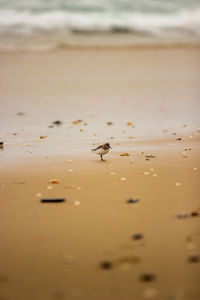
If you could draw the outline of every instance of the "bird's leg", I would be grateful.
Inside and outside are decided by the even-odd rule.
[[[102,154],[101,157],[101,161],[104,161],[103,158]]]

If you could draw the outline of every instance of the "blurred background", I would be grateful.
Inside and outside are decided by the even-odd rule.
[[[172,43],[195,44],[200,42],[200,0],[95,0],[0,0],[0,50],[14,50],[17,48],[43,50],[74,45],[138,45]]]

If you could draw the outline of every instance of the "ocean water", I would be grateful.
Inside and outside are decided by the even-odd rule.
[[[145,44],[176,43],[200,43],[200,0],[92,0],[0,0],[0,50],[14,50],[18,48],[40,49],[53,48],[64,46],[82,44],[118,44],[122,43],[132,45]]]

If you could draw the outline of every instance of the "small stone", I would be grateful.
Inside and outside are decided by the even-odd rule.
[[[83,132],[84,130],[85,129],[80,129],[80,132]]]
[[[0,149],[3,149],[4,147],[4,142],[0,142]]]
[[[135,204],[139,202],[139,199],[136,199],[130,198],[125,201],[129,204]]]
[[[126,126],[129,126],[134,125],[132,124],[134,123],[130,122],[125,123],[128,125]]]
[[[40,200],[42,203],[58,203],[63,202],[67,199],[63,198],[44,198]]]
[[[191,213],[191,217],[198,217],[199,216],[199,212],[197,211],[192,211]]]
[[[112,123],[114,122],[107,122],[107,126],[108,124],[109,126],[114,124]]]
[[[140,240],[144,238],[144,235],[140,233],[136,233],[138,234],[134,234],[132,237],[133,240]]]
[[[62,123],[62,121],[58,120],[54,121],[53,120],[52,124],[59,125],[63,124]]]
[[[193,255],[189,257],[188,260],[189,263],[199,263],[200,259],[198,255]]]
[[[107,261],[104,261],[100,263],[100,267],[105,270],[109,270],[110,269],[114,266],[113,265],[111,262]]]
[[[140,277],[140,280],[146,282],[150,282],[155,280],[155,275],[150,273],[144,273],[146,274],[142,274]]]
[[[25,114],[24,112],[18,112],[17,115],[22,116],[26,115]]]
[[[178,138],[175,140],[180,141],[181,141],[181,138]]]

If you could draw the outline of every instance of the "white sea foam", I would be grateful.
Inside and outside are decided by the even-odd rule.
[[[0,10],[0,47],[8,43],[9,40],[10,45],[16,43],[17,39],[24,38],[29,39],[35,36],[39,36],[41,39],[47,36],[55,36],[59,39],[60,43],[64,35],[65,39],[67,34],[84,33],[105,33],[128,32],[136,36],[160,37],[163,39],[167,38],[169,40],[175,41],[183,37],[185,41],[189,41],[193,40],[200,41],[200,9],[196,10],[180,10],[175,13],[165,14],[161,13],[129,12],[125,11],[119,12],[110,11],[98,12],[89,12],[85,13],[72,11],[73,12],[61,11],[62,10],[40,12],[5,10]],[[63,44],[67,41],[63,40]]]

